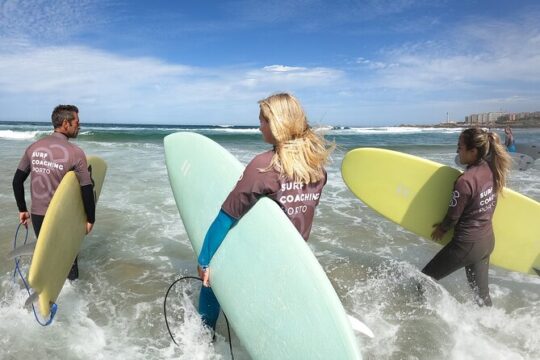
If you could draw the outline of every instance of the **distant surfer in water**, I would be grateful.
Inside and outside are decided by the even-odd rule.
[[[467,165],[466,170],[455,182],[451,201],[446,215],[442,222],[434,225],[435,229],[430,236],[435,240],[440,240],[449,229],[454,228],[454,234],[452,239],[424,268],[422,272],[437,280],[441,279],[464,266],[468,282],[475,294],[475,300],[481,306],[491,306],[492,302],[489,294],[488,281],[489,258],[494,248],[495,241],[492,224],[492,219],[497,203],[497,198],[502,192],[506,182],[506,177],[512,160],[500,142],[498,134],[477,128],[471,128],[463,131],[459,138],[457,151],[461,164]]]
[[[52,134],[35,142],[28,147],[21,159],[13,179],[13,189],[19,212],[20,222],[26,226],[31,219],[37,239],[47,209],[53,196],[61,181],[68,171],[74,170],[80,184],[83,202],[87,217],[86,232],[91,232],[95,219],[95,203],[92,180],[89,172],[85,154],[81,148],[67,141],[71,138],[77,138],[80,129],[79,110],[75,105],[58,105],[53,111],[51,118],[54,129]],[[24,182],[31,173],[31,214],[28,212],[25,199]],[[78,266],[76,257],[68,276],[68,280],[74,280],[78,278]]]
[[[259,117],[261,133],[265,142],[271,144],[273,148],[254,157],[247,166],[234,188],[223,203],[220,211],[207,232],[198,260],[198,271],[203,283],[200,295],[199,311],[205,324],[214,330],[219,314],[220,306],[210,286],[210,261],[230,229],[241,219],[260,198],[265,196],[275,201],[282,209],[302,236],[307,241],[311,230],[315,209],[319,202],[322,190],[327,181],[327,174],[324,167],[334,147],[320,135],[315,133],[310,127],[304,112],[298,100],[290,94],[280,93],[259,101],[260,111]]]
[[[510,127],[511,126],[507,126],[504,131],[505,133],[505,145],[507,149],[508,152],[516,152],[515,142],[512,130]]]

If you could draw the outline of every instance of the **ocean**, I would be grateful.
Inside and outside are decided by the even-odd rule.
[[[194,131],[212,138],[236,156],[245,164],[256,154],[269,148],[256,127],[83,124],[80,135],[75,141],[86,153],[98,155],[107,161],[109,168],[97,210],[97,221],[92,233],[83,243],[79,258],[80,280],[65,285],[57,301],[59,311],[52,325],[42,328],[29,310],[22,307],[28,295],[19,279],[13,280],[13,261],[4,259],[0,264],[0,359],[230,359],[227,327],[221,315],[215,343],[197,320],[195,298],[200,284],[195,281],[179,281],[166,299],[169,324],[179,346],[175,345],[168,334],[163,313],[164,296],[170,284],[181,276],[196,276],[196,259],[176,208],[164,165],[163,136],[178,131]],[[425,295],[420,298],[414,284],[423,279],[420,269],[438,252],[438,244],[417,237],[378,215],[351,194],[341,179],[340,165],[345,152],[356,147],[379,147],[405,152],[453,166],[460,129],[382,127],[364,128],[333,127],[326,129],[327,137],[338,145],[328,169],[329,179],[316,215],[309,245],[334,286],[347,311],[368,325],[376,335],[373,339],[357,334],[358,343],[365,359],[540,359],[540,278],[490,267],[490,289],[494,307],[480,308],[475,306],[462,269],[439,282],[427,280]],[[11,184],[13,175],[24,149],[31,143],[52,130],[48,123],[13,123],[0,123],[0,146],[3,162],[0,172],[0,254],[7,254],[12,248],[18,217]],[[508,187],[540,202],[540,159],[527,171],[511,171]],[[540,129],[514,129],[516,142],[539,143]],[[235,359],[250,359],[233,329],[232,342]],[[28,180],[25,187],[29,198]]]

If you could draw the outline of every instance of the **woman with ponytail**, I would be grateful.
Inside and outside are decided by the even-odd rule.
[[[267,196],[278,204],[307,242],[311,230],[315,209],[319,202],[322,190],[328,178],[324,167],[333,149],[333,145],[326,142],[324,138],[311,129],[299,101],[292,94],[280,93],[259,101],[260,112],[259,116],[261,133],[265,142],[271,144],[273,148],[254,157],[246,167],[243,174],[223,204],[219,213],[207,232],[198,260],[199,275],[203,281],[199,303],[199,311],[205,324],[214,330],[220,310],[220,306],[209,285],[210,261],[232,226],[262,197]]]
[[[511,160],[497,134],[477,128],[471,128],[463,131],[459,138],[457,151],[461,164],[467,165],[466,170],[455,182],[451,201],[446,215],[442,222],[434,225],[435,229],[430,236],[435,240],[440,240],[449,229],[454,228],[454,234],[452,239],[424,268],[421,272],[438,280],[447,276],[460,268],[465,267],[468,282],[475,295],[476,302],[481,306],[491,306],[492,302],[489,294],[488,279],[489,257],[494,248],[495,241],[492,225],[492,219],[497,203],[498,196],[502,194]]]

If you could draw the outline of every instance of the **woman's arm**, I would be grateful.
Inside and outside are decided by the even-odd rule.
[[[213,256],[219,247],[229,231],[236,222],[236,220],[222,210],[220,210],[217,216],[211,225],[206,234],[198,259],[199,266],[204,269],[207,268]]]

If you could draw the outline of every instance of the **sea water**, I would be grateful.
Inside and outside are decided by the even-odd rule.
[[[200,284],[194,280],[179,281],[171,290],[167,299],[167,319],[178,346],[170,339],[164,319],[164,298],[169,285],[182,276],[196,276],[196,259],[176,208],[164,165],[163,136],[176,131],[195,131],[210,137],[230,151],[245,164],[256,154],[268,149],[256,127],[104,125],[84,124],[75,143],[88,154],[98,155],[108,162],[108,171],[97,209],[97,221],[93,231],[83,243],[79,259],[80,279],[72,283],[67,281],[57,301],[59,311],[52,325],[45,327],[39,325],[30,311],[23,307],[27,294],[20,280],[13,280],[13,261],[0,261],[0,359],[230,359],[226,321],[220,316],[215,342],[211,342],[212,335],[202,327],[196,311],[197,294]],[[492,267],[489,273],[493,308],[479,308],[474,303],[462,269],[439,282],[425,278],[419,271],[438,251],[439,245],[414,235],[378,215],[350,193],[340,176],[340,162],[348,150],[358,147],[380,147],[404,152],[453,166],[459,129],[388,128],[329,128],[325,134],[338,145],[328,169],[329,178],[316,214],[309,245],[329,277],[347,311],[368,325],[376,335],[372,340],[357,333],[357,341],[365,359],[540,359],[540,278]],[[24,149],[34,141],[50,132],[50,125],[43,123],[0,123],[0,150],[3,158],[0,173],[0,254],[5,255],[12,249],[18,216],[11,185],[13,175]],[[540,201],[540,160],[529,170],[511,172],[508,187],[536,200]],[[517,142],[540,142],[540,129],[514,130]],[[235,359],[250,358],[232,328],[232,343]],[[416,289],[418,282],[423,284],[424,294],[420,295]],[[26,259],[22,264],[25,272],[29,266]],[[26,189],[29,200],[29,184],[27,180]]]

